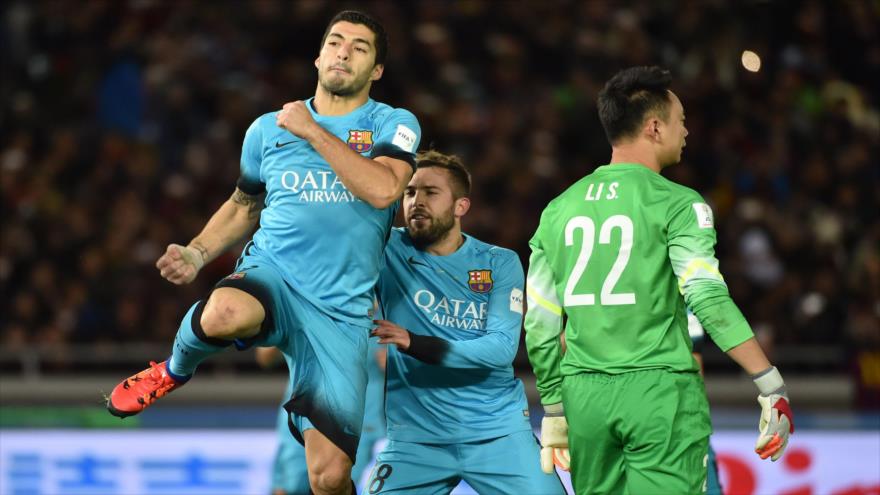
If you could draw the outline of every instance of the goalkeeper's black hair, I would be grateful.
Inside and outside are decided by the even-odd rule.
[[[610,143],[614,145],[623,139],[635,136],[646,118],[653,114],[665,122],[669,116],[671,101],[669,91],[672,79],[669,71],[656,66],[630,67],[620,71],[611,78],[600,92],[598,98],[598,109],[600,120]]]
[[[387,34],[382,24],[375,18],[362,12],[351,10],[346,10],[340,12],[333,17],[328,24],[321,41],[321,47],[323,47],[326,40],[331,31],[332,27],[339,22],[348,22],[354,24],[364,25],[374,33],[376,54],[375,58],[374,65],[384,65],[388,50],[388,39]]]

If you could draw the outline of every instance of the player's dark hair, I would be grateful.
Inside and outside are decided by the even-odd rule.
[[[671,101],[668,91],[672,80],[669,71],[656,66],[631,67],[620,71],[611,78],[600,92],[598,98],[598,113],[609,142],[613,145],[622,139],[636,135],[645,119],[653,114],[665,122],[669,116]]]
[[[416,169],[433,167],[440,168],[447,170],[451,178],[452,192],[455,199],[469,196],[471,189],[471,175],[460,159],[460,158],[454,155],[447,155],[433,150],[423,151],[418,153],[416,159]]]
[[[358,11],[350,10],[346,10],[340,12],[333,17],[328,24],[321,41],[322,48],[334,25],[339,22],[348,22],[354,24],[364,25],[373,32],[375,39],[375,48],[376,52],[375,65],[384,64],[388,49],[388,40],[386,31],[380,22],[367,14]]]

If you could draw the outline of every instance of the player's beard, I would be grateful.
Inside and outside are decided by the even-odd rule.
[[[414,245],[419,249],[423,249],[444,238],[455,224],[455,219],[452,208],[438,216],[431,216],[423,211],[418,212],[428,217],[421,221],[424,225],[420,227],[413,227],[412,222],[407,219],[407,230]]]
[[[340,77],[333,77],[330,75],[332,71],[328,70],[323,76],[319,78],[319,82],[322,88],[329,93],[335,96],[345,97],[354,95],[360,93],[369,80],[370,73],[368,72],[361,76],[348,81]]]

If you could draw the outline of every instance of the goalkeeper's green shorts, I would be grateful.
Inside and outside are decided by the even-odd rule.
[[[569,427],[572,481],[577,494],[621,494],[644,495],[693,494],[706,493],[708,441],[711,426],[704,384],[698,373],[646,370],[620,374],[586,373],[565,377],[562,386],[563,402]]]

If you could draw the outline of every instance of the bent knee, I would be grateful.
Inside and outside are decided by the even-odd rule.
[[[256,334],[265,316],[262,306],[254,297],[241,290],[221,288],[214,291],[209,298],[201,315],[200,324],[206,336],[213,338],[230,339],[235,338],[248,337]]]

